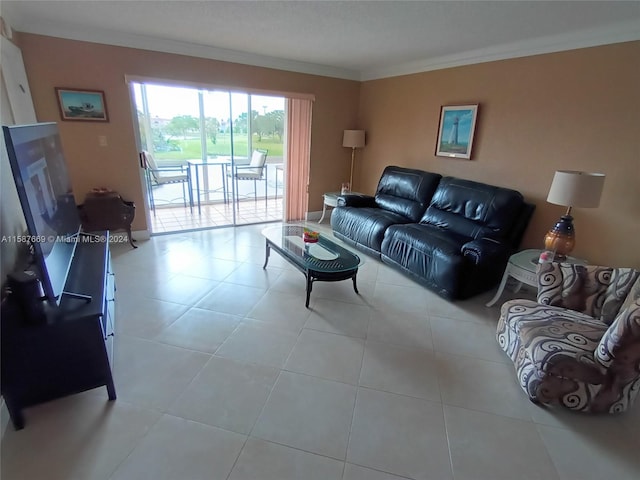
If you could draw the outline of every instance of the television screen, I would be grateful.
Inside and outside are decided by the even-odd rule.
[[[70,181],[68,174],[57,125],[54,122],[28,125],[3,127],[8,156],[28,230],[28,239],[33,246],[35,261],[40,272],[44,291],[48,301],[58,304],[61,298],[75,248],[81,224]]]

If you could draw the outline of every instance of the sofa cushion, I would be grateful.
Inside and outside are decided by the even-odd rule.
[[[461,253],[462,247],[467,239],[452,232],[439,229],[430,225],[413,224],[393,225],[388,228],[382,243],[383,260],[388,259],[419,277],[430,286],[438,288],[441,294],[451,296],[455,294],[459,281],[459,276],[464,263],[464,259]]]
[[[472,239],[484,238],[501,239],[507,238],[523,206],[523,196],[517,191],[472,181],[449,177],[443,177],[435,192],[431,203],[419,223],[433,225],[442,229],[452,231]]]
[[[539,328],[541,333],[546,328],[550,328],[554,332],[553,324],[559,327],[558,334],[552,332],[552,336],[565,335],[568,325],[581,324],[591,331],[597,332],[598,340],[607,329],[607,325],[600,321],[579,312],[559,307],[543,305],[531,300],[517,299],[505,302],[502,306],[498,327],[497,340],[504,351],[515,361],[518,354],[517,350],[523,343],[527,343],[524,339],[529,337]]]
[[[518,328],[522,346],[531,360],[541,371],[550,372],[554,368],[563,368],[559,365],[571,366],[571,360],[575,360],[590,367],[596,367],[594,353],[607,327],[606,325],[571,320],[563,316],[550,316],[545,319],[521,323]],[[554,373],[560,373],[557,369]]]
[[[380,252],[382,247],[382,243],[386,229],[391,225],[401,223],[407,223],[411,221],[409,218],[403,216],[389,211],[374,207],[366,207],[362,208],[356,207],[341,207],[336,209],[332,212],[331,221],[331,225],[334,232],[342,235],[357,245],[362,245],[375,251]]]
[[[254,150],[249,164],[250,167],[254,167],[261,168],[265,164],[267,153],[264,151]]]
[[[407,217],[411,222],[418,222],[429,204],[441,178],[441,175],[424,171],[393,166],[387,166],[384,171],[378,185],[375,196],[375,202],[379,208]]]

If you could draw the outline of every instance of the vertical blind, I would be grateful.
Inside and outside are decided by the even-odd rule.
[[[308,193],[311,135],[312,101],[307,99],[288,98],[286,104],[288,113],[287,118],[287,166],[285,204],[284,212],[286,221],[293,221],[304,220],[308,207]]]

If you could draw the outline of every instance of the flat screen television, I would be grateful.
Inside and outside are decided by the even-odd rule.
[[[61,299],[75,249],[81,225],[79,214],[74,198],[65,160],[58,128],[56,123],[40,123],[20,126],[3,126],[5,141],[10,164],[28,230],[27,240],[32,244],[35,265],[39,271],[44,293],[48,301],[53,304],[58,304]]]

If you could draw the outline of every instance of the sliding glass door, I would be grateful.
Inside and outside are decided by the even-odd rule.
[[[187,230],[219,226],[266,222],[282,220],[283,214],[284,153],[283,144],[285,117],[284,98],[226,91],[136,83],[134,89],[142,149],[148,152],[152,163],[146,166],[147,189],[150,200],[153,233]]]

